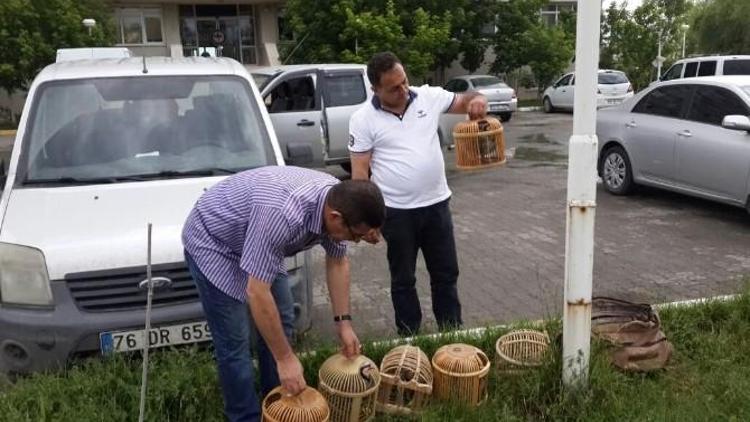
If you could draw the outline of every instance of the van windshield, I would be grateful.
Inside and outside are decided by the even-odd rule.
[[[50,82],[39,87],[30,117],[30,128],[26,135],[21,179],[24,184],[133,181],[190,176],[225,174],[275,163],[269,137],[255,101],[251,101],[251,92],[245,80],[232,76],[154,76],[149,77],[100,78]]]

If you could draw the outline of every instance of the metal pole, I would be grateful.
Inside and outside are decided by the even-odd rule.
[[[660,60],[661,56],[662,44],[662,33],[663,32],[659,31],[657,60],[657,80],[660,80],[661,75],[662,61]]]
[[[563,382],[568,387],[587,386],[589,365],[594,234],[594,226],[596,199],[596,174],[597,153],[596,116],[600,28],[601,0],[579,0],[577,15],[576,53],[575,68],[576,92],[574,99],[574,116],[573,133],[570,139],[567,192],[566,243],[563,337]]]
[[[682,49],[682,58],[686,57],[685,56],[685,52],[686,36],[686,31],[683,31]]]
[[[151,268],[151,254],[152,224],[148,222],[147,235],[147,280],[148,286],[145,328],[142,337],[143,357],[142,380],[140,395],[139,418],[139,422],[143,422],[145,411],[145,403],[147,386],[148,366],[151,320],[151,309],[153,292],[153,288]]]

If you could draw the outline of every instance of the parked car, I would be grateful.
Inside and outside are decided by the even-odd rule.
[[[459,93],[470,91],[477,91],[484,95],[488,101],[488,113],[499,115],[502,121],[507,121],[511,119],[512,115],[517,109],[517,98],[515,90],[510,87],[497,77],[489,75],[464,75],[451,79],[445,84],[444,88],[449,91]]]
[[[357,64],[303,64],[254,68],[252,75],[259,87],[261,95],[277,135],[284,158],[288,158],[292,152],[307,148],[313,151],[309,166],[315,167],[338,164],[347,171],[351,171],[348,147],[349,137],[349,119],[354,112],[372,98],[373,93],[366,72],[366,66]],[[442,147],[453,143],[452,130],[454,124],[467,117],[459,115],[446,115],[441,118],[439,134]]]
[[[156,347],[210,340],[197,290],[185,264],[181,236],[183,224],[199,195],[229,174],[254,167],[285,164],[274,131],[253,81],[243,66],[232,59],[137,57],[114,59],[73,60],[46,66],[31,83],[11,155],[9,170],[0,181],[0,373],[26,373],[59,367],[69,359],[83,354],[131,351],[140,348],[145,318],[147,265],[147,223],[153,224],[151,259],[153,275],[164,287],[154,292],[150,344]],[[286,259],[296,303],[298,329],[309,328],[311,300],[307,253]]]
[[[631,100],[619,106],[598,111],[597,132],[599,143],[599,157],[598,170],[608,191],[617,195],[629,194],[636,185],[648,185],[747,208],[750,194],[750,94],[750,76],[717,76],[673,80],[654,85],[644,90]]]
[[[612,106],[619,104],[633,96],[633,87],[624,72],[613,70],[598,70],[597,108]],[[572,110],[574,105],[575,85],[575,73],[568,73],[560,78],[552,85],[545,90],[543,94],[543,108],[546,113],[554,112],[559,109]]]
[[[750,75],[750,55],[735,55],[733,56],[707,56],[686,58],[677,61],[661,76],[660,81],[665,81],[683,78],[694,77],[729,75]]]

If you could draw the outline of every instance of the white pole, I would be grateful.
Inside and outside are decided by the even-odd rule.
[[[151,315],[151,311],[153,292],[153,288],[151,268],[152,224],[148,222],[147,229],[147,281],[148,285],[145,328],[142,337],[143,356],[142,379],[140,394],[139,415],[138,422],[144,422],[148,370],[148,363],[150,343]]]
[[[661,76],[662,61],[661,60],[662,54],[661,56],[662,44],[662,33],[663,32],[659,31],[657,60],[657,80],[659,80]]]
[[[580,0],[578,4],[575,71],[576,91],[574,98],[574,116],[573,133],[570,139],[569,152],[567,196],[565,280],[563,334],[563,383],[569,387],[587,386],[590,347],[591,306],[596,190],[597,139],[596,134],[596,117],[601,5],[600,0]]]

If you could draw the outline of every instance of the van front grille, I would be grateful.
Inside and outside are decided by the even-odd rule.
[[[67,274],[65,281],[76,304],[79,309],[90,312],[99,312],[138,309],[145,309],[147,302],[147,289],[138,287],[140,283],[147,278],[146,267],[137,267],[123,269]],[[152,265],[152,279],[158,277],[168,278],[172,282],[168,286],[153,290],[152,306],[157,306],[193,302],[199,300],[197,288],[184,262],[182,263]]]

